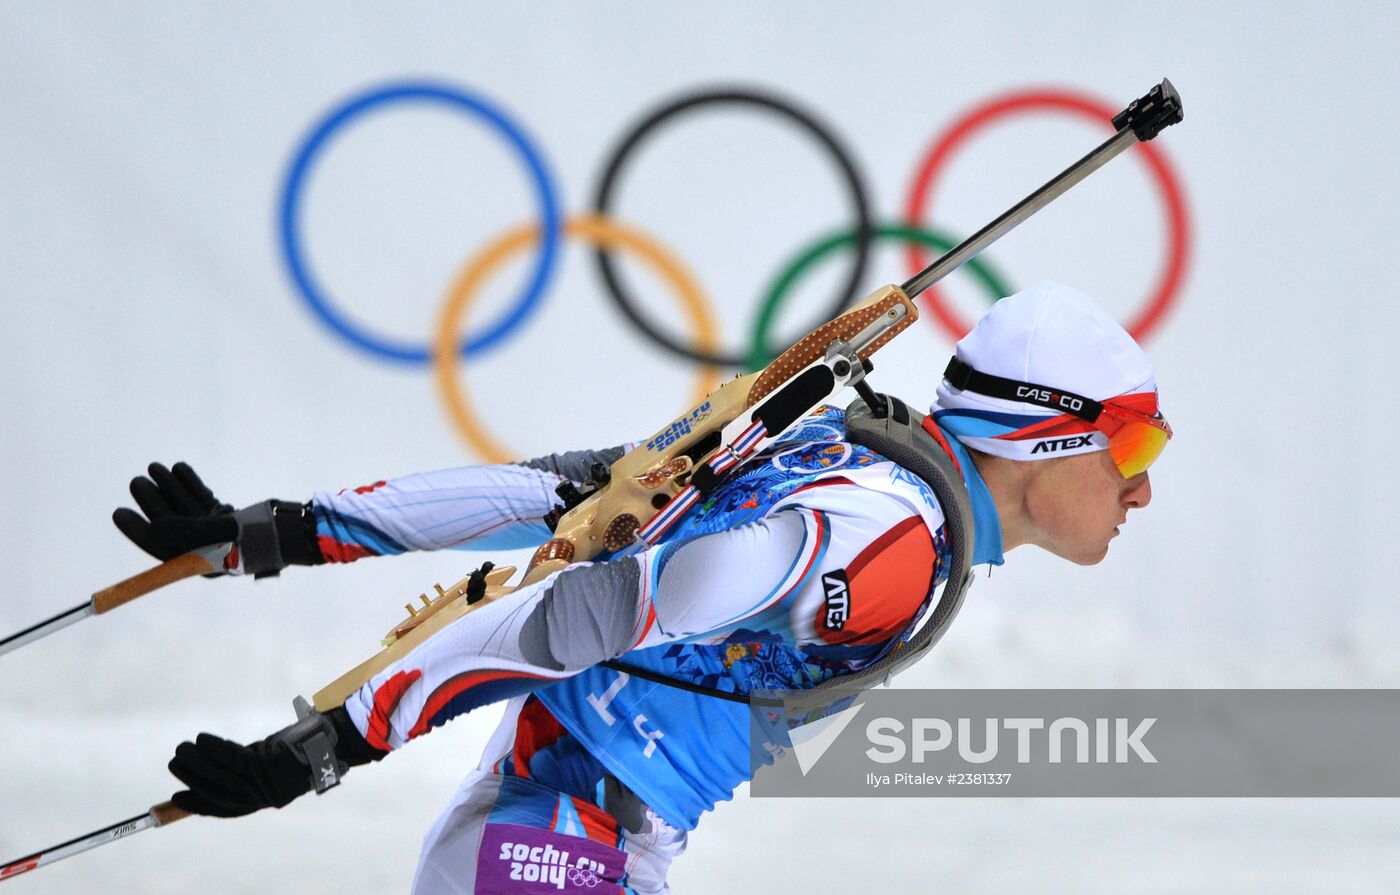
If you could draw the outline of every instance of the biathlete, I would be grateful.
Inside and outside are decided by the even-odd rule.
[[[505,717],[483,756],[425,838],[413,885],[414,893],[667,892],[666,873],[702,816],[752,775],[747,707],[704,691],[805,690],[878,661],[914,628],[946,574],[949,548],[944,511],[923,479],[846,437],[843,411],[824,406],[722,483],[654,548],[626,558],[578,563],[461,617],[372,678],[343,704],[310,720],[339,770],[378,760],[454,717],[486,704],[508,699]],[[1031,543],[1078,564],[1099,563],[1129,512],[1152,499],[1147,469],[1171,435],[1159,409],[1154,373],[1142,349],[1092,299],[1064,285],[1043,283],[998,302],[959,344],[932,405],[930,433],[963,476],[975,525],[975,564],[1002,564],[1004,552]],[[239,511],[219,502],[186,464],[154,465],[130,487],[144,514],[120,508],[113,520],[132,541],[163,561],[209,543],[234,542],[224,566],[233,575],[450,547],[499,548],[541,543],[551,535],[541,518],[556,504],[555,488],[621,456],[622,447],[402,477],[351,490],[316,493],[307,504],[267,501]],[[187,788],[173,795],[176,806],[201,815],[232,817],[283,805],[319,786],[305,740],[279,733],[245,746],[205,733],[178,746],[169,768]],[[647,677],[601,664],[618,658]]]

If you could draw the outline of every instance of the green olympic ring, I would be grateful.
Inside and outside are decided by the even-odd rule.
[[[823,237],[802,250],[779,274],[768,289],[758,310],[753,328],[748,359],[749,372],[763,369],[777,355],[768,348],[768,337],[779,308],[797,280],[825,256],[841,248],[855,243],[858,235],[855,230],[845,230]],[[872,231],[874,238],[919,243],[943,253],[951,250],[958,242],[938,231],[901,225],[876,226]],[[966,267],[985,288],[993,303],[1012,293],[1002,276],[979,256],[968,260]]]

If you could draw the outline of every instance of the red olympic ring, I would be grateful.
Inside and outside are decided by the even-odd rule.
[[[1098,99],[1066,91],[1034,90],[1009,93],[977,105],[954,122],[925,155],[911,186],[906,214],[909,226],[918,226],[931,199],[934,178],[953,153],[976,132],[1007,116],[1043,110],[1074,114],[1101,124],[1109,123],[1118,110]],[[1141,314],[1125,328],[1140,343],[1155,329],[1177,296],[1184,276],[1190,241],[1190,227],[1183,193],[1177,176],[1154,143],[1141,143],[1138,147],[1167,206],[1168,246],[1165,269]],[[934,318],[956,342],[972,328],[952,311],[937,284],[924,292],[921,301]],[[906,255],[911,273],[922,269],[930,262],[919,244],[911,244]]]

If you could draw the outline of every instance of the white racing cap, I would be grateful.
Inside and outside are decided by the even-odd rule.
[[[1077,289],[1049,281],[1042,281],[995,304],[956,346],[956,359],[981,374],[1036,385],[1100,402],[1127,395],[1152,395],[1155,409],[1156,382],[1151,364],[1140,346],[1096,301]],[[940,383],[931,413],[938,424],[972,449],[1015,460],[1046,459],[1107,449],[1107,438],[1090,423],[1041,405],[958,389],[946,377]]]

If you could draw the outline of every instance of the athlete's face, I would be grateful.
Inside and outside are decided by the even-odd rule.
[[[1111,539],[1116,537],[1130,509],[1146,507],[1152,496],[1148,473],[1144,472],[1130,479],[1124,479],[1106,450],[1035,463],[1025,495],[1025,508],[1035,533],[1034,542],[1060,557],[1082,565],[1096,564],[1105,557]]]

